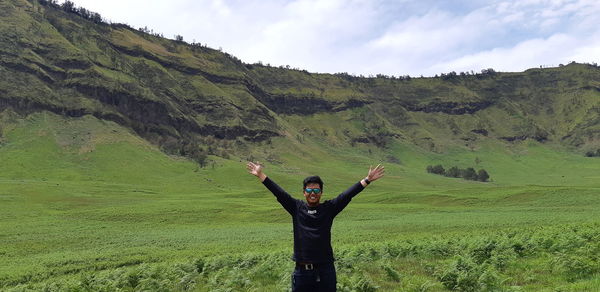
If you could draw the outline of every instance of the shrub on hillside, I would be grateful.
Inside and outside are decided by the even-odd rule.
[[[378,290],[379,288],[369,276],[362,272],[356,272],[352,277],[348,277],[344,274],[340,275],[337,285],[337,291],[346,291],[351,292],[349,291],[366,292],[373,292]]]
[[[489,175],[486,170],[482,169],[480,169],[477,173],[477,180],[483,182],[487,182],[489,178]]]
[[[452,177],[457,178],[461,176],[461,172],[459,168],[455,166],[453,166],[447,170],[445,175],[448,177]]]
[[[427,166],[427,172],[436,174],[443,175],[445,174],[445,170],[442,165],[438,165],[440,164],[434,166],[430,166],[432,165]]]
[[[458,178],[460,177],[465,179],[470,180],[485,182],[489,181],[489,175],[486,170],[482,169],[478,171],[471,167],[465,169],[461,169],[455,166],[451,167],[446,171],[442,165],[437,165],[433,166],[429,164],[426,168],[426,172],[440,175],[444,175],[448,177]]]
[[[461,175],[464,179],[471,180],[477,180],[477,174],[474,168],[470,167],[461,171]]]
[[[180,155],[185,156],[190,158],[200,165],[200,167],[204,167],[206,166],[207,154],[205,150],[199,146],[198,142],[197,142],[193,140],[192,141],[182,144],[180,148]]]
[[[76,12],[76,8],[74,3],[72,1],[68,1],[68,0],[62,3],[61,7],[64,11],[72,13]]]
[[[206,263],[204,259],[202,258],[198,258],[193,261],[193,265],[195,266],[196,270],[198,273],[202,273],[204,269]]]
[[[461,256],[459,255],[446,267],[437,272],[438,278],[446,288],[451,290],[466,291],[497,291],[501,283],[499,276],[495,269],[488,264],[479,265],[471,258],[467,256]]]
[[[579,279],[587,278],[599,272],[600,268],[598,262],[594,260],[594,258],[587,255],[575,255],[559,253],[551,262],[554,270],[561,272],[564,274],[569,282],[572,282]]]
[[[491,238],[487,238],[485,239],[472,242],[472,247],[470,253],[471,258],[478,264],[482,264],[489,260],[492,255],[492,251],[497,247],[497,243],[495,239]]]
[[[391,265],[390,265],[387,264],[382,266],[387,276],[391,281],[396,282],[400,282],[401,280],[401,276],[399,272],[394,269]]]
[[[600,157],[600,149],[598,149],[595,151],[591,150],[587,152],[586,152],[585,156],[588,157]]]

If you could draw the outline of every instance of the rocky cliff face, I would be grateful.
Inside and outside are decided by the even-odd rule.
[[[132,29],[124,25],[109,25],[92,18],[88,19],[37,0],[9,0],[0,2],[0,111],[10,108],[24,115],[37,111],[48,111],[71,117],[93,115],[100,119],[110,120],[130,128],[151,142],[171,148],[192,143],[220,140],[250,144],[284,136],[291,131],[302,131],[287,119],[291,116],[300,116],[309,119],[318,112],[340,118],[352,116],[354,129],[346,129],[338,134],[349,143],[368,143],[384,148],[390,139],[397,139],[436,149],[433,145],[443,143],[472,144],[481,139],[515,142],[532,139],[545,143],[552,142],[581,147],[600,142],[600,70],[597,66],[578,64],[549,69],[534,69],[521,73],[489,73],[473,75],[447,75],[442,78],[361,78],[344,75],[313,74],[303,71],[244,64],[233,56],[202,46],[169,40]]]

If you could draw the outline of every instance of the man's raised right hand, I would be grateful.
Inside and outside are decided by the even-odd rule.
[[[264,181],[266,179],[266,175],[262,172],[263,166],[258,162],[254,163],[252,162],[248,162],[247,165],[247,169],[249,173],[253,175],[258,177],[261,181]]]

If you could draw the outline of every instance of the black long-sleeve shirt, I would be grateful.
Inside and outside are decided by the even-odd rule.
[[[361,192],[364,188],[360,182],[355,184],[335,198],[326,201],[314,207],[309,207],[306,201],[295,199],[274,182],[267,177],[262,183],[274,194],[278,201],[292,217],[294,237],[294,251],[293,260],[302,263],[330,263],[334,261],[333,252],[331,245],[331,229],[335,216],[341,212],[349,203],[354,196]]]

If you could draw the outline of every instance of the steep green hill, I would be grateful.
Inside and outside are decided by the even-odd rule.
[[[418,146],[426,150],[441,153],[454,146],[474,150],[489,141],[510,144],[529,139],[544,143],[571,146],[582,153],[600,147],[600,67],[576,64],[550,69],[532,69],[522,73],[496,73],[492,69],[476,75],[446,74],[438,78],[365,78],[339,74],[314,74],[303,71],[244,64],[233,56],[199,45],[169,40],[135,30],[123,25],[110,25],[93,21],[37,1],[11,0],[2,2],[0,61],[0,109],[11,108],[22,114],[40,111],[49,111],[72,118],[90,115],[125,126],[147,140],[171,153],[182,152],[190,157],[186,144],[216,144],[209,152],[223,156],[225,152],[248,155],[246,147],[255,148],[254,142],[268,141],[277,137],[298,141],[308,136],[327,142],[327,146],[354,145],[383,148],[393,141]]]

